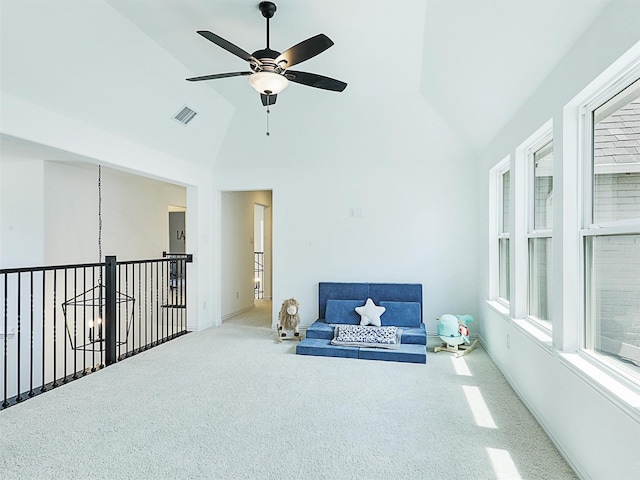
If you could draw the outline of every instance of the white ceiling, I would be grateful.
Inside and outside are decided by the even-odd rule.
[[[61,3],[48,0],[2,0],[2,92],[6,93],[183,158],[199,158],[220,150],[228,125],[242,113],[263,116],[263,106],[243,76],[194,84],[183,80],[189,76],[247,70],[246,63],[196,34],[196,30],[209,30],[250,52],[265,47],[265,22],[254,0],[70,0]],[[397,109],[399,104],[421,95],[474,151],[481,151],[540,84],[602,10],[611,0],[404,0],[398,3],[376,0],[278,0],[278,11],[271,21],[271,48],[281,51],[317,33],[324,33],[336,43],[332,48],[294,68],[344,80],[349,84],[343,93],[327,92],[292,83],[277,99],[293,122],[317,110],[321,115],[325,104],[339,101],[343,110],[373,102],[381,108]],[[200,118],[187,128],[165,121],[186,104],[198,110]]]

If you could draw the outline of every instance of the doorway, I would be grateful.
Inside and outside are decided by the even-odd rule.
[[[269,189],[257,191],[223,191],[221,197],[221,312],[223,321],[250,309],[262,308],[271,303],[272,291],[272,250],[271,246],[272,232],[272,193]],[[271,325],[271,319],[266,321]]]
[[[186,244],[185,209],[181,207],[170,207],[169,212],[169,253],[186,253]]]

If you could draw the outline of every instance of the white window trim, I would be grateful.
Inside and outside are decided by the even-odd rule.
[[[513,305],[512,314],[514,319],[522,319],[541,332],[544,338],[550,338],[552,330],[551,322],[528,315],[529,307],[529,238],[552,238],[552,229],[534,230],[534,202],[533,179],[534,172],[533,157],[538,150],[553,140],[553,119],[549,119],[515,149],[515,174],[512,180],[512,187],[515,191],[514,210],[514,233],[512,243],[512,247],[514,254],[512,275],[513,279],[512,300]],[[518,213],[527,212],[523,215]]]
[[[489,205],[491,206],[489,218],[489,300],[496,303],[500,306],[507,309],[509,308],[509,302],[499,296],[499,251],[498,242],[500,238],[510,238],[509,234],[502,233],[502,211],[503,207],[502,196],[502,175],[510,170],[511,155],[507,155],[490,170],[489,187]]]
[[[591,157],[592,153],[592,112],[640,77],[640,42],[638,42],[564,107],[563,118],[563,156],[562,175],[563,181],[562,234],[565,245],[564,251],[569,253],[562,256],[562,290],[564,298],[581,298],[577,305],[564,301],[562,308],[562,332],[554,332],[554,343],[565,352],[575,352],[585,361],[610,377],[632,388],[636,394],[640,393],[640,378],[621,364],[584,348],[587,310],[585,282],[588,272],[585,272],[585,238],[589,236],[631,233],[640,233],[640,225],[634,221],[611,222],[595,225],[591,224],[592,212],[591,193],[584,195],[590,191],[593,168]],[[571,272],[576,273],[579,283],[571,280]],[[576,202],[575,198],[584,200]]]

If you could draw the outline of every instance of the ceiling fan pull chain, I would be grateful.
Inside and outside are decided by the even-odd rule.
[[[267,127],[266,136],[270,136],[269,125],[269,119],[270,109],[268,104],[267,103],[266,112],[267,116],[266,121]]]

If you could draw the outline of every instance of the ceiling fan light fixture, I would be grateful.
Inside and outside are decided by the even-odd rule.
[[[259,94],[276,95],[285,89],[289,83],[288,79],[284,76],[278,73],[262,71],[253,74],[248,77],[248,80],[251,85]]]

